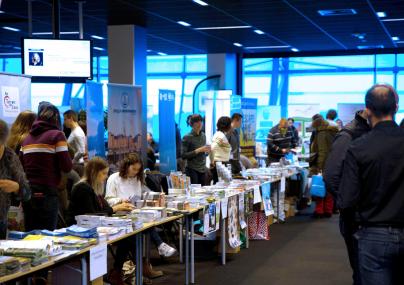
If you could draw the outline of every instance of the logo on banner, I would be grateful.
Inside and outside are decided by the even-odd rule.
[[[16,87],[8,86],[3,86],[1,90],[2,98],[2,103],[3,115],[6,117],[16,117],[20,112],[19,91],[20,90]]]
[[[129,105],[129,97],[128,93],[124,92],[123,94],[122,92],[121,98],[121,102],[122,108],[127,109]]]

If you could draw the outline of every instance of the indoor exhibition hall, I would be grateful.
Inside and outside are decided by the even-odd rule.
[[[0,0],[0,285],[346,285],[404,285],[404,0],[390,0]]]

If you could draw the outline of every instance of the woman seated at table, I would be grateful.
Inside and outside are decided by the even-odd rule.
[[[108,176],[109,167],[106,161],[98,157],[94,157],[85,165],[84,175],[80,182],[74,186],[71,195],[71,200],[69,206],[69,214],[68,221],[70,225],[75,223],[74,217],[78,215],[89,214],[101,214],[109,216],[118,211],[130,211],[134,208],[132,204],[126,202],[118,203],[111,208],[103,196],[105,182]],[[130,250],[134,256],[135,241],[132,239],[125,239],[117,243],[118,245],[114,264],[114,268],[109,275],[109,280],[112,285],[119,285],[124,284],[121,273],[123,265],[127,258],[127,255]]]
[[[145,181],[144,174],[144,168],[142,160],[137,153],[133,153],[126,156],[120,164],[120,170],[109,177],[107,182],[106,193],[106,199],[112,207],[121,203],[133,203],[138,200],[141,200],[146,192],[150,191],[146,186],[144,182]],[[151,239],[158,249],[159,255],[166,257],[171,257],[176,253],[176,249],[163,242],[161,238],[154,228],[149,231]]]

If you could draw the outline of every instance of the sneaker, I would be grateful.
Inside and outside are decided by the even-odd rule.
[[[158,248],[159,255],[165,257],[170,257],[177,253],[176,249],[163,242]]]

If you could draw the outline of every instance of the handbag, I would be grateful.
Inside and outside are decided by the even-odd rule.
[[[323,198],[326,196],[326,191],[324,181],[322,175],[313,175],[312,177],[312,181],[310,189],[311,196]]]
[[[252,213],[249,218],[248,223],[248,231],[249,239],[252,240],[269,240],[269,231],[268,227],[267,218],[263,212],[252,212]]]

